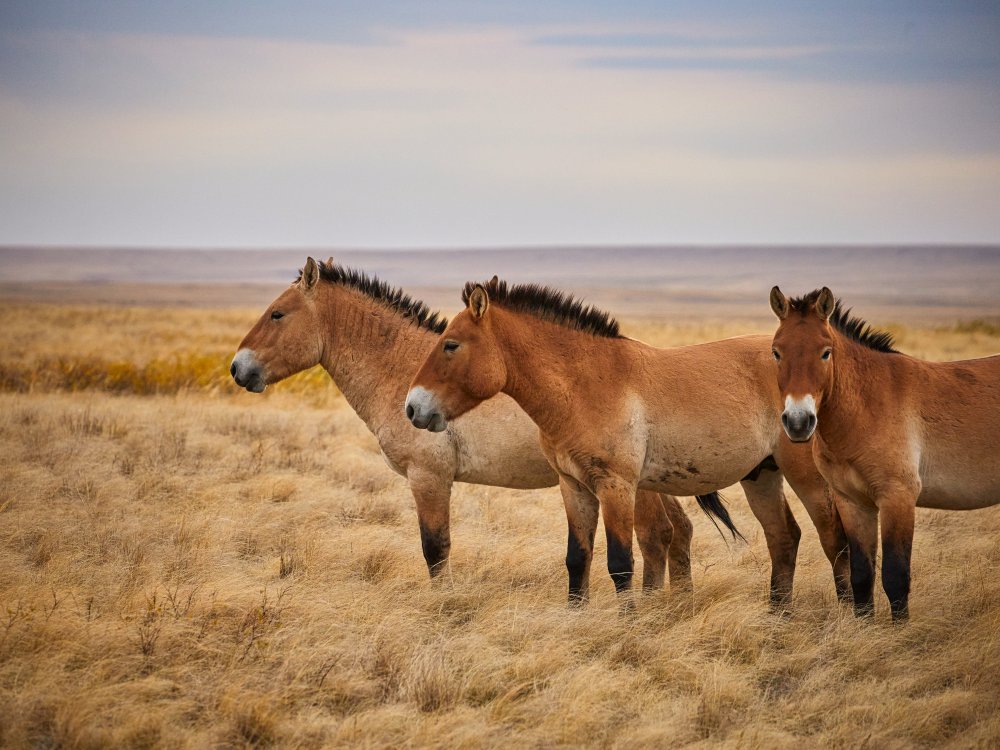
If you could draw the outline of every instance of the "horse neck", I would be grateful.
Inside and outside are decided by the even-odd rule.
[[[848,444],[856,443],[860,426],[871,420],[870,409],[873,394],[871,388],[879,388],[881,383],[890,382],[887,374],[893,363],[890,355],[872,350],[835,331],[834,371],[830,390],[821,401],[818,413],[818,424],[827,443],[844,441]]]
[[[401,414],[409,382],[437,336],[355,290],[331,285],[328,291],[322,314],[325,336],[321,363],[350,405],[372,431]]]
[[[498,319],[494,321],[494,331],[503,354],[507,377],[503,392],[512,397],[531,418],[543,433],[554,434],[566,420],[568,410],[573,408],[571,401],[594,371],[603,367],[599,350],[602,344],[612,342],[565,326],[499,308],[495,312]]]

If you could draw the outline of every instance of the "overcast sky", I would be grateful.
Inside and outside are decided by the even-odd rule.
[[[290,247],[415,247],[625,243],[1000,242],[1000,4],[993,2],[758,2],[414,1],[320,2],[172,1],[148,2],[4,0],[0,4],[0,244],[27,243],[112,245]]]

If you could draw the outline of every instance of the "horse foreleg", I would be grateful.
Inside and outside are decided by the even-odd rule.
[[[635,497],[635,530],[643,560],[643,589],[647,591],[662,588],[664,584],[668,550],[673,541],[674,529],[665,507],[666,501],[661,501],[661,496],[651,491],[638,490]],[[671,583],[673,583],[673,573],[671,573]]]
[[[782,442],[776,450],[775,455],[780,469],[805,508],[816,529],[823,549],[833,569],[835,587],[839,601],[848,602],[851,597],[850,541],[838,513],[832,488],[816,468],[811,447]]]
[[[450,548],[450,499],[452,479],[423,469],[411,468],[407,474],[409,485],[415,501],[424,558],[431,578],[435,578],[448,571]]]
[[[801,532],[784,496],[781,473],[777,471],[764,471],[754,480],[745,479],[741,483],[752,512],[762,526],[771,560],[770,604],[773,610],[780,611],[786,609],[791,598],[798,547]]]
[[[878,538],[878,516],[877,509],[873,504],[855,502],[836,495],[835,500],[838,514],[843,523],[849,542],[852,593],[855,615],[859,617],[867,617],[872,615],[874,610],[873,596]]]
[[[599,500],[606,531],[608,563],[608,570],[618,594],[626,594],[631,588],[634,566],[632,543],[634,530],[635,500],[635,485],[615,477],[605,477],[595,484],[595,493]]]
[[[834,494],[824,480],[820,484],[801,491],[798,487],[792,487],[800,499],[816,529],[823,549],[832,566],[837,597],[842,602],[851,602],[851,583],[850,542],[834,501]]]
[[[560,475],[560,487],[567,516],[568,530],[566,565],[569,577],[569,585],[568,600],[571,605],[579,605],[585,603],[588,597],[590,572],[598,515],[598,500],[588,489],[572,478]]]
[[[879,496],[878,502],[882,547],[882,584],[889,601],[893,621],[902,621],[908,619],[908,600],[911,579],[910,564],[915,521],[916,493],[904,489]]]

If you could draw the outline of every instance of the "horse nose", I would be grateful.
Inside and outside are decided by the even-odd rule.
[[[786,433],[791,440],[797,442],[802,442],[807,440],[812,436],[817,424],[817,416],[813,413],[805,413],[798,411],[787,412],[787,411],[782,413],[781,418],[781,423]]]

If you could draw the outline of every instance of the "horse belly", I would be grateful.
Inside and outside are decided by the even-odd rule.
[[[917,506],[945,510],[970,510],[984,508],[1000,504],[1000,480],[995,476],[984,477],[973,473],[962,476],[953,476],[929,475],[924,477],[923,485],[917,500]]]
[[[737,483],[753,470],[769,453],[771,449],[760,441],[732,440],[711,439],[708,435],[694,442],[682,441],[650,441],[639,484],[641,488],[681,495],[696,495],[705,494]]]
[[[456,481],[517,489],[532,489],[555,486],[559,479],[540,448],[537,428],[525,414],[500,408],[490,415],[472,412],[455,421],[455,446],[457,462]]]
[[[953,430],[948,434],[941,435],[942,430],[929,431],[921,446],[920,467],[921,491],[917,501],[917,506],[950,510],[962,510],[988,507],[1000,503],[1000,463],[991,434],[972,435],[970,429],[962,430]]]

